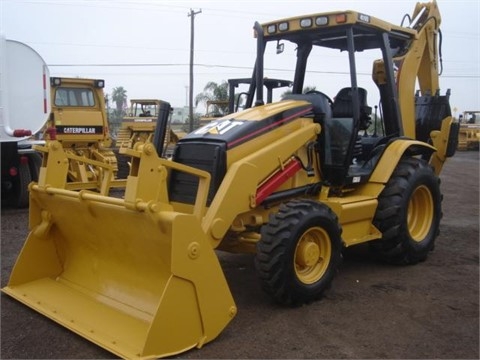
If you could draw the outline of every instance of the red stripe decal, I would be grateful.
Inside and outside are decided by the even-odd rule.
[[[313,107],[308,108],[300,111],[280,120],[271,124],[270,125],[251,133],[241,138],[235,140],[228,144],[228,148],[232,148],[233,147],[237,144],[243,142],[252,137],[259,135],[259,134],[268,130],[271,128],[287,122],[293,119],[311,111]]]
[[[46,115],[47,111],[47,87],[46,70],[44,65],[43,70],[43,85],[44,99],[43,103],[44,107],[44,112]]]

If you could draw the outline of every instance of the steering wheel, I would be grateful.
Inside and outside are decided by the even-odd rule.
[[[312,90],[308,91],[304,94],[315,94],[320,95],[326,98],[330,106],[334,105],[333,104],[333,100],[328,96],[324,93],[320,91],[316,90]]]

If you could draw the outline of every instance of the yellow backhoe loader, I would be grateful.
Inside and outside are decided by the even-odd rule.
[[[316,301],[330,284],[339,267],[343,248],[367,242],[378,256],[394,264],[413,264],[425,260],[434,246],[442,214],[439,175],[446,158],[455,154],[458,126],[452,120],[448,94],[439,95],[437,38],[441,21],[436,1],[417,4],[407,26],[398,26],[360,12],[340,11],[305,15],[254,25],[258,49],[252,82],[256,86],[255,97],[249,96],[246,110],[226,115],[178,140],[172,160],[162,159],[162,136],[127,150],[132,162],[123,199],[67,189],[64,180],[69,166],[61,143],[50,141],[38,182],[30,186],[30,233],[3,292],[117,355],[126,358],[151,358],[171,356],[203,345],[216,338],[238,312],[215,251],[253,252],[262,288],[279,304],[294,305]],[[297,53],[291,96],[282,101],[263,104],[264,59],[273,47],[280,55]],[[349,82],[332,100],[322,92],[301,93],[307,77],[320,72],[308,70],[307,59],[316,70],[331,58],[321,51],[334,51],[336,58],[344,54],[348,64]],[[371,111],[357,76],[357,59],[373,51],[380,60],[374,62],[372,80],[379,93],[384,132],[382,136],[365,136]],[[415,97],[416,81],[421,88]]]

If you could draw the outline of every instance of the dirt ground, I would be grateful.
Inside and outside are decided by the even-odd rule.
[[[340,358],[363,359],[372,358],[479,359],[479,152],[457,152],[456,156],[447,163],[441,175],[444,198],[441,231],[434,250],[426,261],[414,266],[390,266],[374,261],[362,245],[347,254],[332,287],[320,301],[297,308],[285,308],[274,305],[261,290],[256,278],[252,257],[247,255],[220,255],[223,268],[238,308],[238,315],[215,341],[178,356],[180,358],[289,358]],[[25,359],[116,358],[109,353],[33,311],[2,293],[1,298],[1,359]],[[1,285],[5,287],[14,262],[27,235],[27,210],[1,209]]]

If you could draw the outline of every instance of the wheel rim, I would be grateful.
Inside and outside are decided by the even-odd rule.
[[[300,238],[295,249],[294,262],[295,273],[298,279],[305,284],[310,284],[314,283],[323,277],[328,267],[331,256],[331,242],[328,233],[323,229],[319,227],[315,227],[307,230]]]
[[[415,189],[408,204],[407,223],[409,232],[412,239],[417,242],[420,242],[425,239],[430,230],[433,221],[434,213],[434,205],[432,196],[430,190],[424,184]]]

